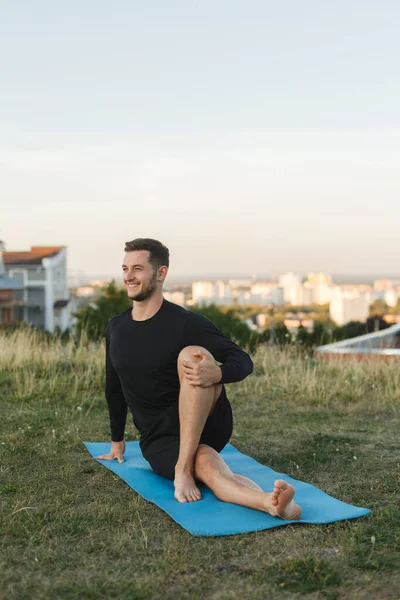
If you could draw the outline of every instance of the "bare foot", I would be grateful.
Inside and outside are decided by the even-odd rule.
[[[182,503],[188,502],[192,502],[197,501],[201,499],[201,495],[200,491],[196,485],[193,477],[189,471],[184,471],[182,472],[175,472],[175,477],[174,481],[175,491],[174,495],[177,500]]]
[[[302,511],[300,507],[293,500],[295,492],[294,487],[283,480],[276,480],[274,484],[275,486],[271,496],[272,512],[273,516],[279,516],[284,519],[291,520],[296,520],[301,517]]]

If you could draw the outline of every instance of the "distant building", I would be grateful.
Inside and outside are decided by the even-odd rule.
[[[0,240],[0,323],[9,324],[15,322],[15,294],[16,290],[20,290],[24,287],[21,283],[7,275],[3,258],[3,253],[5,248],[4,243]]]
[[[19,251],[3,252],[4,265],[8,276],[18,281],[22,287],[15,292],[14,318],[42,329],[53,332],[57,326],[62,332],[70,326],[69,292],[67,282],[67,249],[63,246],[33,246],[30,251]]]
[[[309,273],[308,274],[307,281],[314,285],[319,285],[330,286],[332,283],[332,279],[330,275],[323,273],[317,273],[311,272]]]
[[[232,287],[228,282],[228,284],[223,281],[219,280],[214,283],[214,296],[218,298],[225,298],[232,299]]]
[[[185,305],[185,295],[183,292],[177,291],[170,292],[166,291],[163,292],[163,297],[168,301],[181,306],[184,307]]]
[[[251,287],[250,294],[253,297],[258,297],[260,300],[259,304],[270,305],[268,304],[284,305],[283,288],[279,287],[276,283],[268,282],[261,282],[255,284]]]
[[[369,312],[369,308],[371,301],[371,294],[368,292],[362,292],[358,290],[344,290],[339,287],[333,289],[332,299],[330,305],[330,316],[332,320],[340,326],[352,321],[364,321],[368,318]]]
[[[89,286],[82,286],[75,289],[74,292],[77,297],[81,297],[90,298],[96,296],[98,293],[98,289],[91,285]]]
[[[246,279],[233,279],[228,281],[228,285],[230,285],[232,289],[241,288],[249,288],[252,286],[253,282],[252,280]]]
[[[192,299],[194,303],[200,303],[205,300],[212,298],[214,294],[214,284],[210,281],[197,281],[192,283]]]
[[[284,302],[293,305],[298,305],[302,304],[302,288],[300,276],[291,272],[279,276],[278,283],[279,283],[279,287],[283,288],[283,294]]]
[[[320,305],[326,304],[331,302],[332,296],[332,287],[324,283],[315,283],[312,288],[312,303]]]
[[[210,281],[198,281],[192,283],[192,304],[196,304],[206,306],[210,304],[229,305],[233,303],[232,289],[230,285],[226,285],[223,281],[217,281],[214,283]]]
[[[259,329],[265,329],[267,324],[268,319],[269,319],[268,315],[261,313],[260,313],[256,315],[256,323]]]
[[[387,279],[376,279],[374,283],[374,290],[379,291],[385,291],[393,289],[393,283],[391,280]]]
[[[301,325],[303,327],[310,333],[313,331],[314,323],[313,319],[295,318],[287,318],[284,320],[284,324],[287,328],[290,333],[296,334]]]
[[[372,301],[379,300],[385,302],[388,306],[392,307],[396,307],[398,302],[399,297],[396,289],[394,287],[388,289],[380,290],[375,289],[372,293]]]
[[[400,324],[400,315],[383,314],[381,318],[388,324]]]
[[[315,355],[324,358],[333,358],[343,356],[354,356],[358,358],[373,357],[395,357],[400,358],[400,324],[379,331],[318,347],[315,350]]]

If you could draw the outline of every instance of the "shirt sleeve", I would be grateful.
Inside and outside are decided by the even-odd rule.
[[[221,363],[220,367],[222,372],[222,377],[219,383],[230,383],[243,380],[253,372],[253,363],[250,356],[224,334],[207,318],[197,313],[189,313],[186,324],[184,336],[184,346],[193,345],[199,345],[207,349],[213,356],[215,360]]]
[[[127,404],[123,393],[121,384],[117,373],[112,364],[110,356],[110,325],[108,325],[106,335],[106,373],[105,394],[108,406],[109,412],[111,436],[111,440],[116,442],[124,440],[124,435],[126,423],[127,411]]]

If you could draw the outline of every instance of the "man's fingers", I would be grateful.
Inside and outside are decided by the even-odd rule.
[[[187,369],[193,369],[194,367],[197,363],[185,361],[183,361],[183,367]]]
[[[196,375],[192,373],[185,373],[186,377],[187,380],[191,381],[195,381],[199,379],[200,378]]]
[[[120,463],[125,461],[124,460],[121,454],[114,454],[116,455],[108,454],[104,454],[106,455],[102,455],[94,457],[95,459],[108,460],[113,460],[117,458]]]
[[[184,374],[189,378],[195,376],[195,374],[196,372],[192,370],[184,369]]]

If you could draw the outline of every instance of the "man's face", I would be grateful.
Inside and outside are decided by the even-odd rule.
[[[137,302],[143,301],[152,296],[157,289],[158,285],[157,278],[157,271],[153,271],[153,267],[148,261],[150,254],[147,250],[126,252],[124,258],[122,267],[123,273],[123,279],[127,292],[129,298]]]

